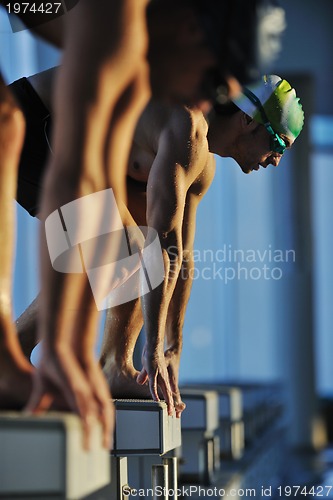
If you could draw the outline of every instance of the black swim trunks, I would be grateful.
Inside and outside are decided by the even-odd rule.
[[[39,97],[32,86],[26,78],[21,78],[8,86],[14,95],[24,114],[26,122],[26,132],[25,139],[20,161],[18,177],[17,200],[20,205],[28,211],[31,215],[36,216],[39,212],[39,197],[41,189],[42,180],[47,160],[50,153],[50,135],[51,119],[49,111]]]

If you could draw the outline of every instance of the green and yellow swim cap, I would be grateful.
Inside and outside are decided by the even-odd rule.
[[[279,135],[283,134],[293,141],[297,138],[303,128],[304,120],[304,113],[299,98],[296,97],[296,92],[287,81],[276,75],[265,75],[261,81],[248,87],[249,90],[258,98],[273,129]],[[257,107],[243,92],[234,102],[242,111],[255,120],[260,123],[264,123],[262,115]]]

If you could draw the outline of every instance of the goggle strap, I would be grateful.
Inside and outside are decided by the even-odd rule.
[[[247,88],[245,87],[244,86],[243,91],[244,95],[254,104],[259,111],[261,115],[265,127],[272,137],[274,141],[274,142],[279,144],[279,146],[286,148],[285,142],[282,140],[274,130],[266,114],[262,104],[258,97]],[[276,151],[282,154],[280,151]]]
[[[247,88],[245,87],[244,86],[243,91],[244,95],[255,105],[261,114],[264,124],[269,126],[273,129],[269,120],[266,114],[262,104],[258,97]]]

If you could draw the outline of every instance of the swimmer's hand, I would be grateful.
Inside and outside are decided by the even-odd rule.
[[[169,416],[173,415],[175,409],[172,392],[169,380],[169,375],[163,351],[159,350],[156,350],[150,353],[145,345],[142,355],[142,363],[143,367],[137,378],[137,382],[141,385],[145,384],[148,380],[152,399],[155,401],[160,401],[160,398],[158,394],[159,389],[167,405]]]
[[[179,418],[186,407],[185,403],[182,401],[178,383],[180,358],[180,352],[176,349],[170,346],[164,353],[165,360],[168,372],[169,377],[169,381],[173,396],[174,406],[175,404],[176,417]]]
[[[89,444],[92,428],[96,420],[100,420],[103,430],[103,446],[109,450],[112,445],[112,441],[114,422],[114,412],[108,387],[102,371],[95,359],[85,360],[79,360],[71,349],[62,347],[61,352],[49,351],[44,351],[40,364],[35,371],[32,394],[25,410],[37,414],[52,408],[63,411],[70,411],[78,414],[81,418],[83,426],[84,448],[89,450]]]

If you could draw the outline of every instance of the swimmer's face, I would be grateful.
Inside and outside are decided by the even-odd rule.
[[[252,121],[249,130],[247,130],[242,134],[238,140],[238,144],[234,158],[236,160],[243,172],[247,174],[252,172],[253,170],[258,171],[261,167],[265,168],[270,165],[276,167],[278,166],[283,155],[271,150],[271,145],[270,136],[264,126],[253,121]],[[285,141],[288,150],[292,145],[292,143],[286,136],[282,135],[281,138]]]

